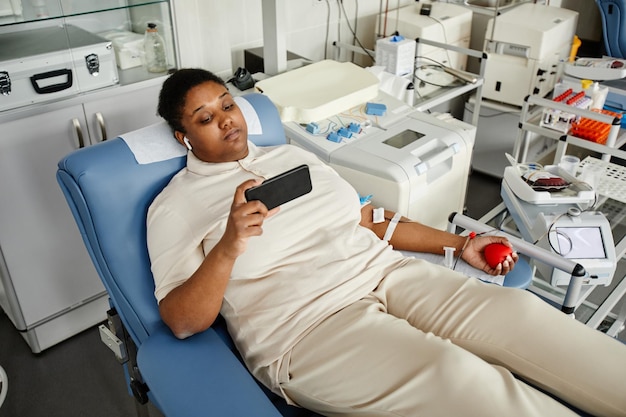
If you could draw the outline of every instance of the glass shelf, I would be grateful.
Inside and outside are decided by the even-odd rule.
[[[105,0],[95,1],[73,0],[22,0],[21,2],[17,0],[10,0],[11,8],[8,8],[0,10],[0,26],[7,26],[49,21],[61,18],[74,17],[109,11],[124,10],[144,6],[167,3],[167,0],[148,1],[128,0]]]
[[[150,81],[165,76],[178,66],[178,56],[173,19],[169,0],[142,1],[138,0],[1,0],[0,5],[0,68],[0,87],[8,90],[8,94],[1,95],[0,112],[41,103],[56,101],[92,91]],[[155,23],[164,42],[167,70],[159,73],[148,72],[145,66],[143,41],[146,28],[149,23]]]

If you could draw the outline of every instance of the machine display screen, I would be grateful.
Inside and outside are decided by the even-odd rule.
[[[601,231],[599,227],[556,227],[556,233],[560,254],[569,259],[606,259],[606,254]]]
[[[399,149],[403,148],[408,145],[425,136],[425,134],[411,130],[406,130],[382,142],[388,145]]]

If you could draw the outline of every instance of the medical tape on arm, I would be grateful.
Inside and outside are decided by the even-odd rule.
[[[401,213],[395,213],[388,226],[384,235],[383,240],[384,241],[388,242],[391,238],[401,217]]]

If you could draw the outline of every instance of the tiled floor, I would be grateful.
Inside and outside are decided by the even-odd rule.
[[[97,329],[92,328],[37,355],[32,354],[27,344],[12,326],[7,316],[3,312],[0,316],[0,363],[7,373],[9,381],[6,401],[0,409],[0,417],[33,417],[37,416],[60,417],[109,417],[136,416],[132,398],[127,394],[122,369],[111,352],[100,341]]]

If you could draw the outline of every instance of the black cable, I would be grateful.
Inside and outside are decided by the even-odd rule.
[[[324,46],[324,59],[327,59],[328,53],[328,44],[330,28],[330,0],[326,0],[327,10],[326,28],[326,32]]]
[[[358,34],[358,21],[359,11],[358,0],[355,0],[355,13],[354,32]],[[354,36],[353,39],[352,45],[355,46],[356,42],[356,36]],[[351,62],[354,62],[354,56],[355,58],[354,52],[352,52]],[[347,20],[347,15],[346,18]]]
[[[359,39],[355,31],[350,23],[346,13],[345,8],[342,1],[341,0],[337,0],[343,11],[344,17],[346,21],[348,27],[353,36],[355,41],[357,42],[359,46],[371,60],[375,63],[375,59],[363,45]]]

